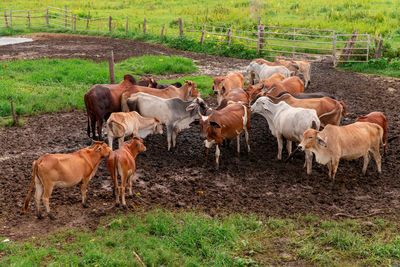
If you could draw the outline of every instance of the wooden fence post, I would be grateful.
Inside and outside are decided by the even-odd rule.
[[[165,24],[162,25],[161,34],[161,40],[163,38],[164,32]]]
[[[114,57],[113,50],[111,50],[110,56],[108,61],[109,65],[110,82],[111,84],[115,84],[115,80],[114,65]]]
[[[77,18],[75,13],[74,15],[74,23],[73,28],[75,32],[76,30],[76,24]]]
[[[90,15],[90,11],[88,11],[87,23],[86,28],[88,31],[89,27]]]
[[[206,26],[206,24],[203,24],[202,35],[201,36],[200,43],[203,44],[204,42],[204,38]]]
[[[7,18],[7,14],[5,11],[4,15],[5,19],[5,24],[8,29],[8,22]]]
[[[260,55],[260,50],[261,40],[260,42],[261,38],[260,29],[261,29],[260,25],[258,25],[257,30],[257,55]]]
[[[358,30],[355,30],[352,35],[349,42],[347,44],[346,48],[342,50],[342,54],[345,58],[346,56],[346,60],[349,60],[351,56],[352,52],[353,53],[352,49],[354,45],[355,40],[356,42]]]
[[[15,125],[19,124],[18,123],[18,116],[16,116],[15,110],[12,99],[10,102],[11,106],[12,114],[12,117]]]
[[[112,18],[113,17],[109,16],[109,30],[110,34],[112,30]]]
[[[30,13],[28,10],[28,27],[30,27],[31,26]]]
[[[260,52],[263,48],[264,44],[264,28],[265,28],[264,24],[260,24]]]
[[[126,18],[126,35],[128,35],[128,22],[129,24],[128,15]]]
[[[65,29],[67,26],[67,5],[65,5]]]
[[[227,42],[229,46],[231,44],[232,32],[232,26],[231,26],[228,31],[228,41]]]
[[[46,25],[49,26],[49,9],[47,9],[46,14]]]
[[[11,28],[12,26],[12,12],[11,10],[9,16],[10,20],[10,24],[9,22]]]
[[[378,45],[376,52],[374,56],[376,59],[380,58],[382,53],[382,51],[383,39],[380,39]]]
[[[295,56],[296,44],[295,45],[296,41],[296,30],[294,27],[293,32],[293,54],[292,56],[294,60]]]
[[[183,34],[183,30],[182,19],[180,18],[178,18],[179,30],[179,35],[182,36]]]
[[[368,33],[367,44],[367,53],[366,60],[368,63],[369,59],[369,52],[370,40],[370,36]]]
[[[333,33],[333,42],[332,46],[333,45],[332,49],[333,65],[336,66],[336,35],[334,30]]]
[[[146,18],[144,18],[143,27],[143,34],[146,34]]]

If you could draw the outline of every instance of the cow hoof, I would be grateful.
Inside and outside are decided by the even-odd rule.
[[[48,212],[48,216],[51,220],[55,220],[56,218],[53,214],[49,213]]]
[[[43,214],[38,214],[37,217],[37,219],[41,220],[41,219],[45,218],[41,215]]]
[[[90,206],[86,203],[82,203],[82,206],[85,208],[89,208]]]
[[[120,205],[120,203],[115,203],[115,207],[119,207]]]
[[[122,207],[125,211],[127,209],[127,205],[125,204],[123,204]]]

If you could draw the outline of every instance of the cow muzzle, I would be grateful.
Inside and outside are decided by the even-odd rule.
[[[213,93],[214,91],[214,95],[218,95],[218,90],[214,90]]]

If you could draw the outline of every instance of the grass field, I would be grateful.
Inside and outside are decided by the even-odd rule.
[[[200,212],[179,212],[158,210],[147,212],[138,212],[128,215],[117,215],[106,220],[94,232],[82,229],[73,229],[43,237],[32,238],[23,243],[7,242],[0,242],[0,264],[18,266],[66,265],[81,266],[87,265],[110,266],[141,266],[135,254],[148,266],[263,266],[295,262],[325,266],[358,266],[387,265],[395,266],[400,263],[400,236],[398,232],[400,224],[388,219],[354,220],[335,221],[309,215],[296,217],[292,219],[282,218],[268,218],[251,215],[221,215],[215,218]]]
[[[83,95],[89,90],[92,85],[98,83],[109,83],[108,67],[107,63],[96,63],[90,60],[74,59],[41,59],[37,60],[22,60],[1,62],[0,75],[0,116],[7,116],[11,115],[10,99],[14,101],[15,107],[17,114],[25,115],[29,115],[46,112],[50,112],[65,111],[75,109],[84,109]],[[191,77],[187,75],[196,71],[197,67],[190,59],[174,56],[169,57],[165,56],[143,56],[143,57],[127,59],[115,65],[116,79],[117,83],[122,80],[124,74],[129,73],[136,75],[151,75],[177,73],[182,74],[181,83],[185,79],[194,81],[204,97],[211,93],[212,78],[204,76]]]

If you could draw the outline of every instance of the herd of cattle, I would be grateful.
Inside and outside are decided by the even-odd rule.
[[[126,207],[125,194],[126,183],[129,182],[129,193],[132,194],[132,184],[135,167],[135,159],[138,154],[146,149],[142,139],[151,134],[163,134],[162,124],[166,126],[168,150],[176,146],[176,139],[179,132],[196,124],[200,124],[200,136],[204,138],[206,152],[216,144],[216,165],[218,169],[221,150],[224,140],[228,146],[230,139],[237,138],[237,152],[240,153],[240,135],[244,130],[248,153],[250,150],[249,140],[250,120],[250,113],[261,114],[267,121],[272,135],[276,137],[278,145],[277,159],[282,160],[283,139],[286,139],[286,147],[289,155],[287,161],[299,150],[305,151],[305,165],[307,174],[311,174],[313,155],[318,163],[327,165],[329,170],[328,175],[334,181],[340,158],[351,160],[363,157],[364,163],[362,171],[365,175],[371,152],[376,162],[379,172],[381,172],[381,157],[379,148],[382,143],[386,154],[387,126],[385,115],[380,112],[374,112],[359,118],[351,125],[339,126],[342,116],[346,116],[346,106],[344,102],[325,92],[311,93],[303,93],[311,81],[310,63],[306,61],[278,60],[271,62],[261,59],[255,59],[248,65],[249,85],[245,87],[243,74],[233,72],[214,78],[213,90],[217,97],[218,106],[212,109],[201,97],[195,83],[187,80],[183,84],[158,84],[153,78],[147,78],[138,82],[129,74],[125,75],[123,81],[118,84],[95,84],[84,96],[88,119],[87,133],[96,141],[91,146],[70,154],[46,154],[33,162],[33,178],[24,204],[24,212],[28,209],[31,192],[35,184],[36,215],[41,218],[40,207],[42,199],[48,216],[54,218],[50,212],[49,199],[54,187],[70,187],[81,182],[82,202],[86,206],[86,189],[89,181],[95,174],[101,161],[108,156],[107,164],[115,189],[116,205],[120,205],[120,194],[122,201],[122,205]],[[108,145],[101,141],[104,120],[107,132]],[[112,151],[114,138],[118,139],[118,150]],[[133,140],[124,143],[124,138],[133,134]],[[292,141],[299,144],[292,153]],[[121,187],[118,186],[118,176],[121,180]]]

